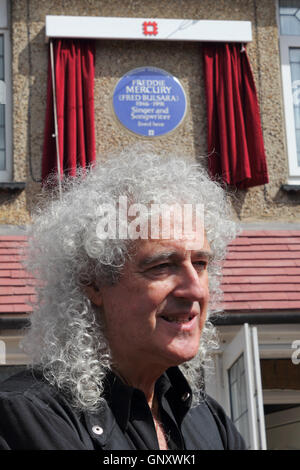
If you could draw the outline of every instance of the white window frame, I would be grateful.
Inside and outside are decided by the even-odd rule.
[[[11,68],[11,42],[8,17],[8,7],[7,0],[0,0],[0,13],[1,17],[0,28],[0,34],[4,36],[4,77],[6,89],[5,110],[5,148],[6,170],[0,170],[0,182],[8,182],[12,181],[13,172],[12,157],[12,91]]]
[[[286,136],[286,145],[288,157],[288,169],[289,171],[287,183],[291,185],[300,185],[300,168],[297,163],[297,151],[295,129],[294,113],[292,91],[291,73],[289,59],[289,47],[300,47],[300,35],[280,35],[280,21],[279,0],[276,0],[277,20],[277,24],[279,36],[279,43],[281,66],[282,89],[283,95],[284,112]]]
[[[234,331],[231,330],[230,336],[224,341],[224,336],[220,348],[215,355],[215,374],[213,378],[208,378],[206,385],[206,389],[207,393],[215,398],[221,405],[229,417],[231,416],[231,411],[229,381],[228,371],[243,353],[244,359],[246,384],[249,427],[250,450],[266,450],[266,440],[264,416],[262,387],[259,355],[259,348],[257,327],[250,326],[246,323],[242,327],[234,328]]]
[[[280,45],[281,67],[283,91],[284,109],[286,133],[286,139],[289,167],[289,173],[288,184],[300,184],[300,167],[297,162],[297,152],[295,128],[294,112],[293,101],[292,88],[291,73],[289,59],[289,48],[300,48],[300,36],[294,36],[280,36]]]
[[[247,398],[249,423],[250,445],[252,450],[266,450],[266,442],[264,416],[261,378],[259,356],[257,333],[257,328],[244,324],[232,341],[224,348],[222,356],[223,366],[224,402],[226,411],[230,416],[230,395],[228,375],[229,370],[237,359],[243,354],[244,360],[246,379]]]
[[[284,358],[292,360],[292,356],[294,349],[292,346],[295,341],[300,339],[300,333],[299,324],[266,324],[253,327],[245,328],[252,331],[249,340],[249,334],[245,334],[239,325],[221,326],[218,327],[218,333],[220,337],[220,348],[215,352],[214,356],[215,370],[213,375],[207,378],[206,385],[206,389],[207,393],[216,399],[223,407],[228,415],[231,415],[229,396],[228,378],[225,369],[232,364],[247,347],[252,353],[251,365],[247,369],[256,368],[256,384],[257,391],[260,395],[256,412],[263,413],[263,405],[272,404],[300,404],[300,395],[298,390],[280,389],[262,389],[261,382],[261,377],[259,359],[280,359]],[[264,415],[259,418],[259,430],[256,425],[256,432],[259,431],[258,437],[262,437],[265,442]],[[255,406],[251,408],[255,413]],[[255,418],[253,422],[258,422]],[[255,382],[252,377],[252,383]]]

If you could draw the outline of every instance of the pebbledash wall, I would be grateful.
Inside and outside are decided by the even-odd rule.
[[[270,181],[268,185],[232,193],[232,200],[237,216],[243,222],[269,221],[290,222],[300,221],[300,200],[297,194],[284,192],[280,187],[288,181],[288,160],[286,151],[277,20],[276,0],[189,0],[185,1],[179,0],[108,0],[55,0],[50,2],[45,0],[10,0],[12,60],[13,152],[13,181],[26,183],[25,189],[17,193],[0,190],[0,224],[24,225],[30,222],[30,215],[40,189],[41,161],[45,113],[48,46],[45,42],[45,15],[102,16],[229,20],[240,20],[251,21],[253,40],[247,48],[257,88]],[[189,110],[183,125],[169,135],[152,140],[156,151],[181,152],[193,159],[200,159],[206,166],[206,111],[201,49],[201,44],[193,43],[142,41],[103,41],[97,41],[95,81],[96,154],[103,155],[110,151],[143,141],[128,132],[117,123],[112,111],[112,92],[119,79],[127,71],[142,66],[154,66],[162,68],[179,78],[185,89],[189,104]]]

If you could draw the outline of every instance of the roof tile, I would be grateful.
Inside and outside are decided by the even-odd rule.
[[[18,236],[4,235],[0,235],[0,241],[1,245],[6,242],[10,243],[13,242],[27,242],[28,238],[27,236]]]
[[[298,262],[300,259],[300,251],[279,251],[278,249],[275,251],[256,251],[254,250],[242,252],[230,251],[227,254],[226,260],[240,260],[243,264],[245,260],[281,260],[292,259],[294,260],[298,258]]]
[[[287,251],[291,250],[296,251],[300,251],[300,243],[298,244],[293,245],[283,244],[277,244],[265,245],[267,244],[247,245],[243,246],[237,245],[229,245],[228,250],[228,252],[260,252],[260,251],[264,252],[269,251],[273,252],[280,251]]]
[[[245,284],[249,285],[254,284],[274,284],[295,283],[299,283],[299,289],[300,287],[300,276],[286,276],[282,273],[284,275],[272,276],[236,276],[224,275],[222,281],[223,284],[229,284],[229,285],[238,283],[239,284]]]
[[[32,306],[28,305],[34,300],[35,291],[34,286],[36,283],[32,276],[25,271],[21,263],[24,258],[24,254],[23,251],[27,244],[27,238],[23,236],[0,236],[0,313],[27,313],[32,311]]]
[[[247,230],[241,233],[239,237],[229,246],[228,255],[223,266],[223,272],[222,287],[224,291],[223,308],[228,311],[243,311],[284,310],[289,309],[300,310],[300,231],[266,231],[262,230],[252,231]]]
[[[231,268],[235,267],[237,268],[242,267],[240,268],[257,267],[295,267],[300,266],[300,260],[292,259],[284,259],[278,258],[280,259],[271,259],[273,260],[265,259],[253,259],[231,260],[227,260],[223,265],[224,268]]]

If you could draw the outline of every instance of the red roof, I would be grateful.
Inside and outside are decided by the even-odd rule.
[[[269,231],[244,231],[230,246],[223,268],[223,277],[222,288],[224,292],[224,310],[234,312],[268,311],[300,310],[300,231]],[[21,262],[21,252],[26,243],[26,236],[0,236],[0,314],[11,313],[28,313],[32,311],[32,307],[27,304],[35,301],[34,279],[23,268]]]
[[[0,236],[0,314],[10,313],[27,313],[32,311],[32,307],[27,304],[35,301],[35,292],[34,287],[35,281],[23,268],[21,263],[22,255],[22,250],[26,244],[26,236]]]
[[[300,231],[252,231],[245,231],[235,240],[230,244],[229,249],[223,269],[223,277],[222,288],[224,292],[224,310],[244,312],[248,311],[285,310],[300,310]]]

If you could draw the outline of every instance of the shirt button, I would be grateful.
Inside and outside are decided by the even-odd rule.
[[[98,435],[102,435],[103,433],[103,428],[97,425],[96,425],[92,427],[92,430],[94,434]]]
[[[183,402],[185,402],[190,398],[190,394],[189,392],[185,392],[182,396],[181,398]]]

